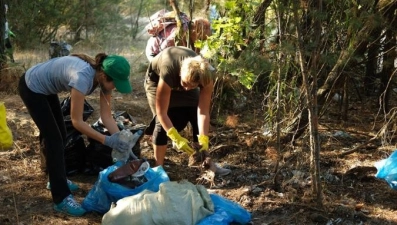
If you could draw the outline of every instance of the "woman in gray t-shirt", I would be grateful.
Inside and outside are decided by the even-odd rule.
[[[78,186],[67,179],[65,170],[64,151],[66,136],[66,130],[59,99],[57,94],[63,92],[70,92],[71,100],[71,110],[70,114],[72,123],[75,129],[91,138],[112,148],[121,151],[128,151],[128,143],[120,142],[118,138],[119,130],[116,123],[111,114],[111,92],[115,88],[122,93],[130,93],[132,89],[129,81],[130,69],[130,64],[124,57],[115,55],[107,55],[101,52],[94,59],[84,54],[74,54],[70,56],[58,57],[32,67],[19,79],[19,93],[31,116],[38,128],[43,141],[50,187],[55,210],[64,213],[74,216],[81,216],[86,212],[73,198],[71,191],[77,190]],[[99,85],[100,89],[100,115],[103,123],[112,136],[106,136],[96,131],[83,121],[84,101],[86,96],[92,93]]]

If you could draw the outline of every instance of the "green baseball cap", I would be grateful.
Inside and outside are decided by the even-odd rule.
[[[132,91],[132,87],[129,80],[130,72],[130,65],[126,58],[116,55],[108,55],[105,59],[102,64],[102,68],[103,70],[106,74],[107,75],[112,78],[115,86],[117,90],[121,93],[129,93]]]

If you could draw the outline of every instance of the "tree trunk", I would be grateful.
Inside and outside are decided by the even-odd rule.
[[[141,0],[140,3],[138,10],[137,16],[136,17],[135,24],[130,24],[133,26],[131,26],[133,30],[132,31],[132,39],[135,39],[139,31],[139,20],[141,13],[143,9],[143,6],[144,0]],[[132,6],[131,7],[132,9]]]
[[[178,43],[184,35],[183,31],[182,24],[180,17],[180,10],[178,4],[175,0],[169,0],[171,7],[172,5],[173,10],[175,13],[175,17],[177,24],[177,33],[175,43],[175,45],[178,45]]]
[[[1,23],[0,30],[0,66],[0,70],[4,68],[4,64],[5,64],[7,59],[5,53],[5,30],[6,14],[2,12],[5,12],[5,2],[4,0],[0,0],[0,11],[3,13],[0,13],[0,25]]]
[[[392,6],[388,7],[388,10],[384,14],[385,19],[386,17],[387,24],[390,24],[390,26],[386,28],[385,34],[385,39],[383,40],[384,46],[384,51],[385,53],[383,59],[383,66],[381,76],[381,83],[380,88],[378,93],[381,93],[380,98],[380,106],[382,110],[383,110],[385,114],[389,111],[389,106],[388,104],[391,93],[391,75],[395,69],[394,64],[396,57],[396,51],[395,47],[396,43],[396,37],[395,27],[397,24],[395,14],[397,8],[397,4],[393,4]]]
[[[305,52],[304,44],[301,33],[300,26],[296,26],[296,30],[298,42],[298,55],[305,93],[308,116],[310,136],[310,147],[311,151],[310,164],[310,169],[312,181],[312,193],[316,198],[317,206],[322,207],[323,205],[322,198],[322,192],[320,176],[320,148],[318,128],[318,114],[317,97],[315,93],[317,86],[317,75],[320,51],[320,37],[318,34],[314,39],[314,43],[315,49],[312,53],[310,58],[312,58],[310,67],[309,68],[303,55]],[[314,3],[310,7],[310,11],[322,14],[322,0]],[[321,33],[321,21],[317,19],[313,21],[315,33]],[[299,25],[298,12],[297,7],[295,7],[294,14],[295,22]],[[309,74],[313,81],[314,82],[309,82]]]
[[[263,0],[263,1],[258,8],[254,15],[252,22],[254,27],[258,27],[263,25],[265,24],[265,20],[266,10],[270,5],[273,0]]]
[[[343,72],[347,65],[352,62],[352,58],[356,53],[357,51],[362,50],[358,47],[362,44],[362,40],[367,40],[369,36],[374,29],[372,21],[368,21],[358,32],[352,32],[352,36],[348,36],[346,40],[350,40],[348,48],[342,49],[336,62],[327,76],[323,84],[319,88],[316,92],[319,112],[326,103],[335,92],[337,88],[342,89],[346,74]],[[307,126],[309,121],[307,117],[309,116],[308,109],[304,109],[297,115],[295,121],[289,127],[287,134],[281,139],[284,141],[291,141],[299,137],[303,134],[304,130]]]
[[[364,84],[364,88],[366,96],[368,96],[372,95],[375,91],[375,85],[377,74],[378,57],[379,53],[380,43],[381,38],[379,38],[381,35],[382,30],[383,29],[379,28],[374,30],[370,36],[369,40],[373,43],[369,45],[368,50],[366,66],[366,71],[363,84]]]

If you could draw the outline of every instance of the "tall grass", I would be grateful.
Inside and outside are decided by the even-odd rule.
[[[132,79],[137,76],[142,76],[142,72],[146,70],[148,63],[144,51],[146,43],[146,40],[126,40],[108,40],[103,42],[83,41],[78,42],[72,46],[71,53],[83,53],[95,57],[96,54],[103,52],[107,54],[116,54],[121,55],[127,58],[131,65],[131,77]],[[24,72],[36,64],[44,62],[50,59],[49,52],[50,44],[38,44],[29,49],[20,50],[17,46],[14,51],[14,55],[15,63],[8,63],[0,72],[0,91],[4,94],[16,94],[17,86],[19,78]]]
[[[109,41],[101,42],[81,41],[76,43],[72,47],[71,53],[82,53],[87,54],[93,57],[97,54],[103,52],[109,54],[116,54],[121,55],[127,58],[131,64],[131,65],[134,70],[134,67],[141,63],[146,63],[146,58],[144,54],[145,44],[146,46],[146,40],[136,40],[132,41],[124,40],[120,41],[108,40]],[[15,64],[9,64],[9,67],[20,66],[24,68],[25,70],[39,63],[47,61],[50,57],[49,56],[49,44],[39,44],[27,50],[19,50],[17,47],[14,52]]]

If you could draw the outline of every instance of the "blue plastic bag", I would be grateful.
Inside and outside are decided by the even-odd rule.
[[[375,163],[375,167],[377,168],[377,172],[374,176],[380,179],[383,179],[389,184],[392,189],[397,190],[397,151],[395,151],[387,158],[379,161]]]
[[[82,203],[82,207],[87,211],[95,211],[103,214],[110,210],[112,202],[116,202],[116,201],[125,197],[135,195],[145,190],[149,190],[155,192],[157,192],[161,183],[165,182],[170,180],[163,167],[159,166],[154,168],[150,168],[144,175],[147,181],[142,185],[132,189],[121,185],[117,183],[110,182],[108,179],[108,175],[117,169],[119,167],[116,165],[112,165],[100,172],[97,181],[89,192],[85,198]]]
[[[103,214],[109,211],[110,207],[112,203],[113,202],[118,201],[110,196],[101,188],[100,181],[97,181],[89,192],[87,196],[85,198],[82,203],[82,207],[87,211],[94,211]]]
[[[251,220],[251,214],[246,210],[238,204],[219,195],[215,194],[210,194],[211,199],[214,205],[214,213],[211,215],[203,219],[195,225],[228,225],[233,222],[241,224],[248,224]]]

